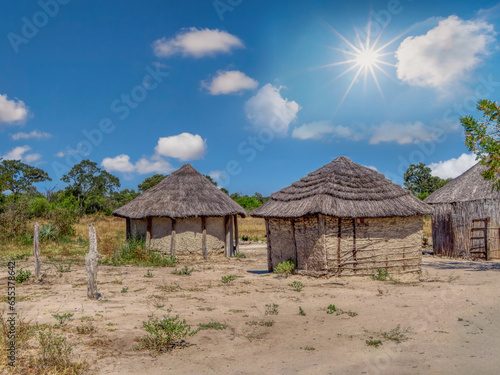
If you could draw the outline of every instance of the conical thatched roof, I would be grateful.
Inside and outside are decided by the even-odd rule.
[[[449,203],[470,201],[479,200],[500,200],[500,192],[493,190],[492,192],[492,181],[484,179],[481,173],[485,171],[487,167],[478,163],[477,164],[459,176],[431,194],[423,201],[430,204]]]
[[[135,219],[140,219],[148,217],[158,217],[181,218],[205,216],[210,217],[218,217],[238,214],[246,217],[244,209],[202,175],[189,164],[185,164],[178,170],[164,178],[160,183],[146,191],[127,204],[112,213],[116,216]]]
[[[373,170],[355,163],[345,157],[338,157],[334,161],[311,173],[300,180],[272,195],[269,201],[251,213],[253,216],[283,218],[293,218],[321,213],[325,215],[337,217],[354,218],[408,216],[428,214],[432,211],[430,207],[415,197],[408,191],[386,179],[383,175]]]

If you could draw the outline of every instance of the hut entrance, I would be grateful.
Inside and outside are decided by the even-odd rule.
[[[491,243],[498,244],[498,240],[500,239],[499,227],[490,227],[490,217],[482,219],[473,219],[470,234],[470,254],[474,257],[479,258],[483,258],[486,260],[499,257],[500,249],[496,247],[493,249],[490,248]]]

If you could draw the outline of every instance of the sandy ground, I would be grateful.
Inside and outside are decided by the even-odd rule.
[[[43,285],[18,285],[17,296],[27,298],[17,304],[18,311],[33,322],[55,324],[52,314],[74,313],[73,318],[62,331],[76,347],[74,351],[89,363],[89,374],[392,374],[498,374],[500,370],[500,262],[473,262],[424,257],[422,275],[400,284],[353,277],[320,279],[297,276],[282,279],[266,272],[265,245],[251,245],[240,248],[247,258],[219,262],[200,262],[187,264],[196,270],[189,277],[171,274],[172,268],[151,268],[154,278],[145,278],[148,269],[128,266],[118,267],[99,266],[99,290],[103,297],[98,302],[86,299],[85,269],[83,265],[74,265],[60,277],[53,266],[43,266],[47,275]],[[161,316],[169,308],[195,328],[201,323],[218,322],[228,325],[225,330],[204,330],[187,339],[191,346],[155,356],[146,351],[137,351],[134,339],[145,334],[142,323],[151,314]],[[407,332],[408,340],[399,344],[383,337],[383,333],[398,328]],[[90,335],[77,335],[76,326],[93,325],[97,331]],[[358,314],[326,314],[326,307],[331,304],[346,312],[350,311]],[[223,285],[220,278],[225,275],[241,276],[229,285]],[[288,284],[296,280],[305,284],[301,292],[294,291]],[[278,315],[266,315],[266,305],[277,304]],[[383,341],[380,347],[367,346],[366,341],[371,338]],[[274,321],[272,326],[251,325],[267,321]],[[81,317],[91,317],[93,321],[81,321]],[[299,305],[307,315],[299,315]]]

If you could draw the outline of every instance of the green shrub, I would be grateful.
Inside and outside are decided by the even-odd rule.
[[[266,308],[265,315],[278,315],[278,308],[280,306],[274,303],[273,303],[271,304],[266,304]]]
[[[60,335],[53,335],[51,331],[46,332],[40,331],[38,340],[41,346],[41,353],[39,357],[39,362],[41,366],[59,370],[67,368],[71,363],[72,346],[66,342],[66,338]]]
[[[234,275],[225,275],[227,276],[222,276],[222,278],[221,279],[223,284],[228,284],[235,280],[238,277]]]
[[[292,283],[288,284],[294,291],[300,292],[304,287],[303,283],[299,281],[293,281]]]
[[[22,283],[25,281],[29,280],[32,274],[30,270],[23,270],[21,267],[17,272],[15,279],[16,283]]]
[[[160,352],[169,350],[173,348],[177,345],[183,345],[178,341],[182,340],[188,336],[194,335],[197,331],[191,331],[191,326],[184,320],[180,320],[178,314],[175,317],[165,316],[161,319],[157,317],[150,317],[148,321],[143,321],[143,326],[148,334],[148,335],[139,339],[142,344],[138,347]]]
[[[274,273],[287,276],[293,274],[295,269],[295,265],[293,261],[291,260],[287,260],[287,261],[279,263],[274,269]]]
[[[239,259],[247,258],[245,257],[247,256],[243,253],[237,252],[239,253],[236,253],[232,256]]]
[[[75,314],[71,313],[65,313],[63,314],[52,314],[52,315],[57,321],[59,326],[64,326],[67,319],[68,320]]]
[[[383,341],[379,340],[369,339],[371,340],[366,340],[366,344],[369,346],[372,346],[376,348],[380,346],[381,344],[382,346],[382,342]]]
[[[379,268],[378,270],[377,268],[377,273],[376,275],[372,275],[372,278],[373,280],[384,281],[389,277],[389,273],[387,269],[385,269]]]
[[[31,216],[33,217],[42,218],[47,217],[50,209],[50,205],[46,198],[42,196],[34,198],[32,198],[29,203],[29,211]]]
[[[306,314],[302,307],[300,305],[299,308],[299,314],[303,316],[306,316]]]
[[[48,242],[49,241],[55,241],[57,238],[58,233],[56,228],[54,224],[51,222],[48,223],[43,225],[39,231],[39,237],[40,241]]]
[[[336,309],[335,305],[331,304],[327,307],[326,313],[327,311],[327,314],[333,314],[336,310]]]
[[[199,324],[198,327],[199,327],[198,330],[206,330],[210,329],[217,330],[223,330],[227,328],[227,326],[228,325],[217,322],[209,322],[211,323]]]
[[[73,225],[77,222],[76,212],[62,207],[56,207],[50,211],[49,217],[52,221],[57,231],[57,236],[75,236],[76,232]]]
[[[181,270],[175,269],[173,272],[172,270],[172,274],[184,276],[189,276],[194,270],[194,268],[189,269],[186,265],[184,268],[180,269]]]

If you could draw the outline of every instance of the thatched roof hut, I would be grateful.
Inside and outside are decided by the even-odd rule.
[[[478,163],[467,171],[427,197],[424,201],[433,207],[432,228],[434,254],[454,257],[491,259],[500,257],[500,192],[492,189],[492,182],[483,178],[481,174],[488,168]]]
[[[233,223],[236,234],[236,243],[238,242],[237,229],[237,215],[245,217],[245,210],[189,164],[185,164],[180,169],[165,177],[162,181],[122,207],[112,212],[115,216],[127,218],[127,236],[140,235],[146,236],[147,246],[162,251],[170,250],[171,256],[183,252],[195,253],[201,250],[205,258],[209,252],[225,247],[227,257],[233,255]]]
[[[272,195],[270,200],[250,214],[254,216],[266,218],[268,234],[268,263],[270,270],[279,263],[291,258],[300,270],[332,274],[371,274],[379,268],[409,272],[420,270],[420,249],[422,230],[422,216],[431,212],[430,207],[416,198],[408,191],[386,179],[383,175],[371,169],[355,163],[345,157],[338,157],[333,161],[289,186]]]

